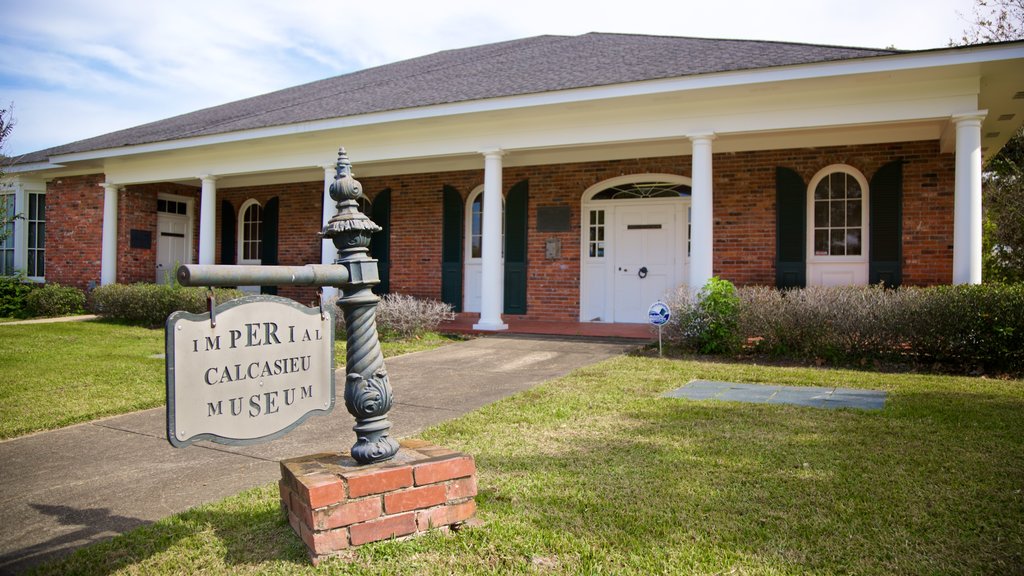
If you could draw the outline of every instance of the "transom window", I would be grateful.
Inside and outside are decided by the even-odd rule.
[[[591,200],[609,200],[687,197],[691,197],[691,186],[684,184],[678,184],[659,182],[635,182],[607,188],[592,196]]]
[[[183,215],[187,215],[187,202],[164,199],[158,199],[157,204],[157,208],[158,212]]]
[[[262,225],[263,221],[262,214],[262,207],[257,201],[251,201],[243,205],[241,223],[241,260],[250,261],[261,261],[261,247]]]
[[[863,232],[864,190],[856,177],[845,171],[836,170],[822,177],[814,188],[813,195],[813,248],[815,256],[861,256],[863,251]]]

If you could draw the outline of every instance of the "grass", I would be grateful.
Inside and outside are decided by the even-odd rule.
[[[166,392],[164,350],[164,330],[148,329],[100,321],[5,326],[0,330],[0,440],[32,432],[56,428],[99,418],[164,405]],[[440,346],[452,340],[435,334],[428,334],[418,339],[381,343],[386,357]],[[336,343],[336,366],[345,363],[344,341]]]
[[[494,574],[1018,574],[1024,570],[1024,382],[1020,381],[622,357],[584,369],[430,430],[425,438],[476,455],[479,474],[478,515],[484,525],[451,535],[372,544],[312,567],[280,512],[272,484],[167,519],[81,551],[62,562],[41,567],[40,573],[123,574]],[[834,385],[880,389],[889,393],[885,410],[871,412],[659,398],[660,394],[693,378],[819,386]]]

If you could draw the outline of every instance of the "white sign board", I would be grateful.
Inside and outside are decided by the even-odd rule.
[[[210,314],[172,313],[166,322],[167,432],[170,443],[176,447],[184,447],[200,439],[227,444],[249,444],[274,439],[290,431],[312,414],[327,414],[334,408],[334,325],[331,315],[322,315],[319,308],[308,308],[288,299],[272,296],[251,296],[227,302],[215,308],[212,323]]]
[[[661,326],[668,323],[671,317],[670,311],[668,307],[665,303],[658,301],[650,306],[648,312],[648,320],[650,324],[657,326]]]

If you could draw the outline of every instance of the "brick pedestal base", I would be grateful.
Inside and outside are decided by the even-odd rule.
[[[421,440],[409,439],[400,442],[401,449],[393,459],[379,464],[360,466],[346,453],[316,454],[281,462],[282,477],[279,483],[282,506],[292,527],[305,543],[314,562],[346,548],[384,539],[419,534],[433,528],[444,528],[461,525],[474,515],[477,486],[475,464],[471,456],[442,448]]]

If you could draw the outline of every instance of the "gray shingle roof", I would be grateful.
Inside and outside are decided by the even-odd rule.
[[[342,75],[190,113],[29,154],[18,159],[20,163],[45,161],[49,156],[134,145],[423,106],[639,81],[896,54],[896,51],[763,41],[709,39],[598,33],[575,36],[542,36],[446,51]]]

